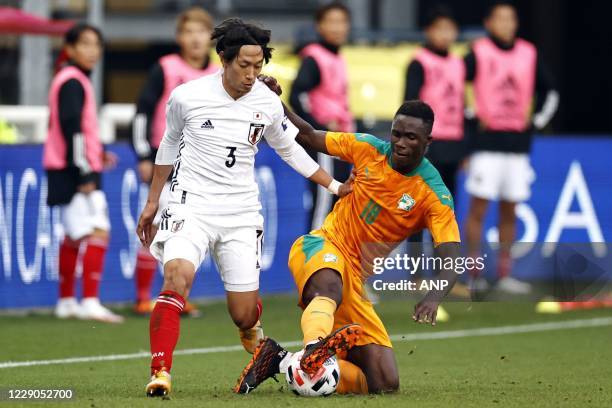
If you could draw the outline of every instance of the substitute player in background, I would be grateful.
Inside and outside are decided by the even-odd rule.
[[[106,168],[113,167],[117,157],[104,151],[98,133],[96,97],[89,76],[100,58],[104,41],[98,28],[85,24],[77,24],[66,33],[63,53],[68,59],[66,64],[60,67],[52,81],[49,93],[49,127],[43,155],[43,166],[47,172],[48,188],[47,204],[51,206],[60,206],[65,236],[59,251],[59,298],[54,314],[60,318],[76,317],[115,323],[123,322],[122,318],[100,304],[99,289],[109,237],[110,224],[106,199],[101,187],[101,172]],[[75,276],[78,258],[82,260],[82,277],[83,283],[82,300],[79,306],[75,296]]]
[[[440,173],[443,181],[453,196],[456,190],[456,177],[459,165],[464,158],[465,153],[464,142],[464,99],[465,69],[462,59],[451,53],[450,48],[458,38],[458,26],[449,8],[439,6],[430,11],[425,28],[425,43],[416,53],[407,70],[404,100],[420,99],[430,105],[436,117],[432,132],[432,142],[429,147],[426,156]]]
[[[451,11],[448,7],[440,5],[429,11],[425,28],[425,43],[416,53],[407,70],[404,100],[420,99],[432,106],[436,118],[432,132],[432,142],[427,151],[426,156],[440,173],[443,181],[454,197],[456,189],[456,179],[459,166],[465,155],[464,130],[464,99],[465,69],[462,59],[452,54],[450,49],[457,39],[459,29]],[[418,257],[422,252],[423,233],[419,233],[409,238],[409,252]],[[438,307],[438,321],[447,321],[449,317],[444,308]],[[455,288],[457,293],[461,286],[464,295],[468,295],[466,288],[458,284]]]
[[[182,12],[177,19],[176,32],[176,41],[180,48],[180,52],[163,56],[153,67],[138,100],[136,114],[132,126],[132,145],[138,158],[138,171],[141,181],[148,184],[151,182],[155,156],[162,139],[166,122],[166,104],[172,90],[181,84],[215,72],[220,68],[210,61],[210,38],[213,28],[213,18],[203,9],[195,7]],[[151,300],[151,287],[157,266],[157,261],[152,256],[147,248],[141,247],[138,252],[135,270],[136,296],[135,313],[146,314],[151,312],[153,307]],[[165,208],[168,200],[169,181],[162,191],[160,208]],[[186,303],[183,313],[193,313],[198,312],[191,304]],[[160,214],[158,214],[156,223],[158,223]]]
[[[349,108],[348,85],[348,71],[345,60],[341,54],[341,47],[346,44],[350,30],[350,10],[340,2],[332,2],[319,8],[315,15],[316,28],[320,39],[303,47],[299,53],[302,61],[292,86],[289,99],[290,105],[295,112],[315,128],[335,131],[352,132],[355,128],[354,120]],[[313,205],[307,220],[308,224],[306,231],[320,227],[335,201],[323,188],[313,183],[309,183]],[[348,179],[351,166],[344,162],[313,151],[308,152],[316,161],[334,177],[341,180]]]
[[[511,248],[516,238],[516,204],[528,200],[531,194],[530,186],[535,177],[529,161],[533,131],[542,129],[549,123],[557,109],[559,97],[558,92],[553,89],[550,78],[534,45],[516,36],[518,27],[517,11],[510,2],[498,2],[490,8],[484,22],[488,36],[475,41],[465,60],[467,81],[473,81],[476,114],[479,124],[479,130],[470,144],[473,152],[470,158],[466,189],[471,196],[471,202],[466,224],[466,235],[471,254],[476,257],[480,250],[484,217],[490,201],[499,200],[499,220],[498,224],[500,248],[498,260],[498,289],[514,294],[527,294],[530,290],[530,285],[511,277]],[[482,279],[476,278],[474,289],[486,286]],[[535,97],[535,114],[530,114]]]
[[[371,304],[364,295],[364,282],[372,273],[371,266],[375,257],[386,257],[399,242],[424,228],[430,229],[439,257],[452,259],[458,255],[460,238],[453,208],[453,199],[436,169],[424,156],[431,139],[434,114],[428,105],[420,101],[409,101],[402,104],[394,117],[390,143],[371,135],[317,131],[293,113],[287,111],[287,116],[299,129],[298,141],[316,151],[336,156],[354,165],[356,176],[352,194],[338,201],[321,228],[301,237],[293,244],[288,263],[298,289],[300,307],[304,309],[301,320],[305,351],[300,363],[303,370],[311,375],[317,372],[325,360],[334,354],[349,351],[338,360],[341,372],[337,392],[361,394],[396,391],[399,386],[398,371],[390,339],[384,326]],[[268,337],[258,348],[236,384],[235,392],[248,393],[266,379],[280,372],[285,372],[290,353]],[[449,285],[444,291],[431,291],[415,306],[414,321],[435,323],[437,306],[456,281],[457,275],[453,270],[443,269],[440,278],[448,281]]]
[[[148,396],[165,396],[171,391],[170,373],[173,353],[179,334],[180,316],[197,270],[210,248],[225,287],[229,313],[240,332],[241,340],[246,350],[252,353],[264,335],[259,321],[262,310],[258,289],[263,235],[263,222],[254,171],[254,162],[258,144],[263,136],[285,162],[305,177],[326,187],[334,193],[346,194],[351,190],[330,177],[294,140],[298,130],[286,120],[279,97],[256,78],[265,63],[271,59],[270,32],[237,19],[228,19],[214,29],[212,36],[223,65],[223,70],[179,86],[172,92],[167,107],[166,130],[158,150],[148,200],[140,218],[137,232],[142,242],[164,266],[164,283],[150,318],[151,364],[151,379],[145,390]],[[164,209],[157,233],[153,224],[163,185],[173,170],[170,204]]]

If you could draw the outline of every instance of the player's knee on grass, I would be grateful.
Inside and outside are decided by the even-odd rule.
[[[195,269],[192,263],[189,261],[181,259],[175,259],[168,262],[164,265],[164,281],[162,290],[168,290],[176,292],[185,298],[188,296],[192,285],[195,273]]]
[[[322,296],[327,297],[335,301],[338,307],[342,301],[342,295],[343,285],[341,275],[336,271],[328,268],[317,271],[309,278],[302,292],[302,302],[306,307],[316,296]]]
[[[369,345],[355,347],[348,352],[348,360],[362,369],[366,378],[368,386],[368,392],[372,394],[395,392],[399,390],[399,375],[393,351],[391,348],[375,344],[367,344]]]
[[[371,394],[389,393],[399,391],[399,377],[396,375],[394,376],[382,373],[381,372],[382,377],[376,376],[377,377],[367,376],[366,377],[368,384],[368,392]]]
[[[227,292],[227,300],[228,310],[235,325],[242,330],[247,330],[253,327],[257,323],[258,317],[257,303],[258,295],[258,291],[254,291],[252,292]]]
[[[394,358],[383,355],[379,355],[378,358],[374,359],[368,367],[365,373],[368,385],[368,392],[372,394],[394,392],[399,389],[399,377],[397,368]]]

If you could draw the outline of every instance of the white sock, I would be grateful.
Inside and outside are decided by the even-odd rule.
[[[294,353],[288,352],[287,353],[284,358],[283,358],[279,364],[279,370],[281,374],[286,374],[289,363],[291,358]]]

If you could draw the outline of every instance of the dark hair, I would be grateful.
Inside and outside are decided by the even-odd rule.
[[[434,119],[434,113],[431,107],[426,103],[420,100],[410,100],[404,102],[399,108],[395,114],[394,117],[401,115],[417,118],[421,119],[428,127],[428,132],[430,133],[433,127]]]
[[[339,10],[345,13],[346,16],[349,20],[351,17],[351,13],[348,7],[339,1],[333,1],[318,8],[315,13],[315,19],[316,23],[320,23],[325,17],[328,12],[332,10]]]
[[[492,15],[498,7],[503,7],[505,6],[513,8],[516,12],[516,7],[514,3],[512,1],[506,0],[498,0],[493,2],[492,2],[488,8],[486,13],[485,18],[488,18],[492,16]]]
[[[446,19],[450,20],[456,24],[456,20],[453,13],[451,8],[448,6],[443,4],[439,4],[429,10],[427,13],[425,21],[425,27],[429,27],[435,23],[439,19]]]
[[[268,47],[271,35],[270,30],[266,30],[253,24],[247,23],[238,18],[230,18],[225,20],[214,29],[211,38],[217,41],[216,46],[216,51],[219,55],[223,52],[223,59],[227,61],[232,61],[239,53],[241,47],[245,45],[258,45],[262,48],[265,62],[268,63],[272,56],[272,52],[273,48]]]
[[[103,44],[104,40],[103,36],[100,30],[96,27],[90,24],[81,22],[76,24],[69,29],[65,34],[64,39],[64,43],[70,45],[75,45],[79,40],[82,33],[89,30],[94,32],[97,36],[100,43]]]

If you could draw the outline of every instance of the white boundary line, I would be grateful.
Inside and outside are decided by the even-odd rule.
[[[612,317],[585,319],[509,326],[489,327],[471,329],[396,335],[390,336],[392,341],[400,342],[405,341],[434,340],[486,336],[541,332],[549,331],[608,326],[612,325]],[[151,353],[142,351],[137,353],[94,356],[75,357],[62,359],[8,362],[0,362],[0,369],[49,365],[70,364],[92,362],[126,360],[148,358]],[[244,348],[240,345],[176,350],[173,355],[186,355],[219,353],[240,351]],[[302,346],[302,341],[292,341],[290,342],[280,342],[286,347]]]

